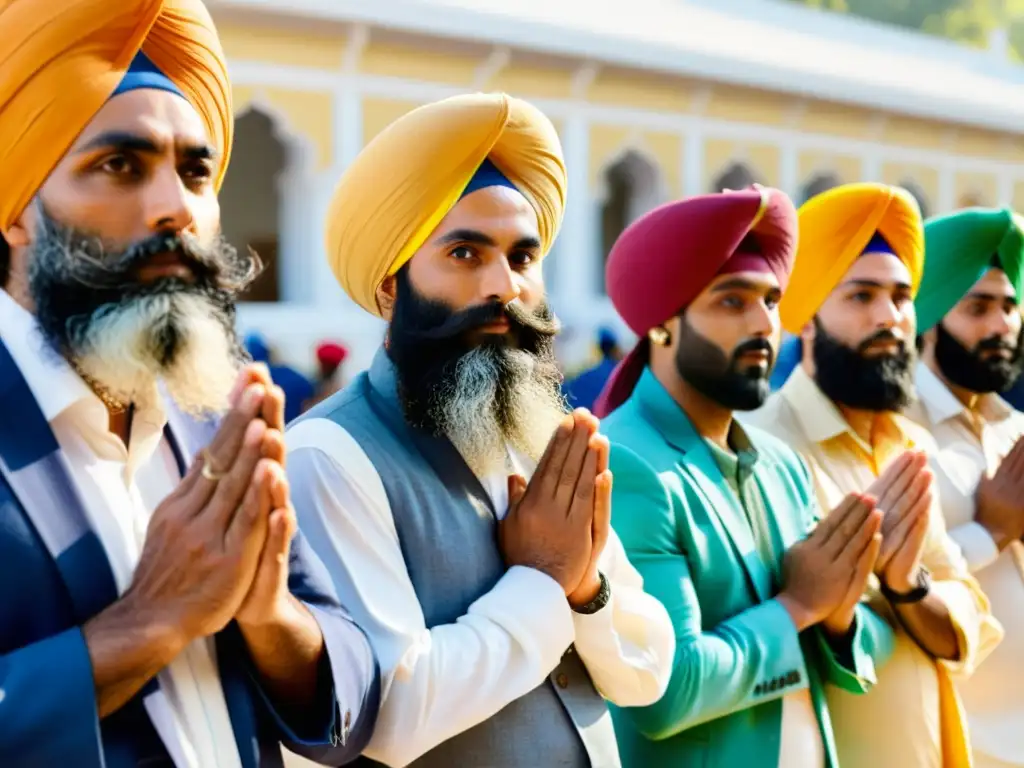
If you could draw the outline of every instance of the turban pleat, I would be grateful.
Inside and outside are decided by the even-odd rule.
[[[650,357],[647,333],[681,313],[720,272],[751,268],[758,262],[774,273],[782,289],[786,289],[797,241],[796,212],[790,199],[779,190],[757,187],[745,190],[699,196],[665,204],[644,215],[623,232],[609,254],[606,273],[609,297],[626,324],[642,339],[617,367],[594,407],[599,416],[607,415],[629,398]],[[758,254],[736,254],[747,237],[753,237]],[[735,269],[729,269],[731,259],[742,259]]]
[[[0,50],[0,165],[4,170],[4,181],[0,189],[0,233],[9,230],[85,126],[112,95],[139,49],[177,86],[201,115],[212,143],[222,154],[217,181],[218,188],[226,169],[234,130],[230,87],[223,53],[211,17],[201,0],[0,0],[0,39],[5,41]]]
[[[501,94],[474,94],[454,97],[417,108],[390,125],[364,148],[340,181],[330,205],[326,230],[326,250],[330,265],[345,292],[365,310],[379,316],[375,292],[386,276],[396,273],[424,243],[456,203],[482,163],[488,158],[528,201],[536,212],[543,254],[547,252],[558,232],[565,208],[566,174],[559,140],[553,125],[540,111],[524,101]]]
[[[914,197],[902,188],[873,183],[859,183],[836,187],[809,200],[798,211],[800,242],[789,287],[780,304],[780,315],[784,329],[798,335],[878,233],[910,271],[915,294],[919,285],[923,268],[924,246],[920,209]]]
[[[994,257],[1005,273],[1020,299],[1022,286],[1022,263],[1024,259],[1024,219],[1008,208],[998,209],[971,208],[931,219],[925,224],[925,267],[920,290],[915,302],[919,334],[933,327],[961,300],[992,264]]]

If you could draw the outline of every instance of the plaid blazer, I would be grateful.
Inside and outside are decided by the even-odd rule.
[[[102,544],[90,525],[58,442],[6,347],[0,342],[0,762],[9,767],[74,765],[78,768],[124,768],[141,765],[170,765],[175,745],[163,745],[147,712],[167,704],[155,678],[122,709],[99,721],[91,663],[80,626],[118,599],[115,584]],[[333,690],[316,711],[285,722],[262,690],[238,629],[233,623],[215,637],[221,680],[242,763],[247,768],[283,766],[280,744],[324,764],[338,765],[356,757],[370,738],[379,705],[379,670],[366,637],[338,604],[325,569],[301,535],[297,535],[291,549],[289,586],[294,595],[305,602],[321,625],[328,653],[323,669],[323,691]],[[166,434],[183,474],[196,451],[209,442],[216,425],[194,421],[170,406]]]

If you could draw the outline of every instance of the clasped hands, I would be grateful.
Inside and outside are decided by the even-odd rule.
[[[258,627],[275,621],[290,605],[292,598],[287,587],[289,547],[296,525],[284,471],[284,393],[271,382],[266,366],[254,365],[244,368],[230,397],[230,409],[209,446],[202,452],[178,486],[154,511],[133,581],[125,597],[170,628],[182,647],[193,639],[219,633],[233,618],[243,627]]]
[[[864,494],[849,494],[805,539],[790,548],[784,560],[782,589],[778,597],[793,619],[799,631],[819,623],[832,636],[844,636],[852,626],[856,609],[872,573],[893,592],[904,593],[913,590],[919,577],[920,563],[929,524],[933,492],[933,478],[924,452],[908,451],[893,461]]]
[[[586,410],[580,409],[563,418],[528,483],[521,475],[509,476],[509,510],[499,527],[499,544],[507,566],[520,565],[536,569],[550,576],[561,586],[572,606],[579,607],[593,600],[600,590],[599,560],[609,536],[611,509],[612,476],[608,468],[609,441],[597,433],[599,421]]]

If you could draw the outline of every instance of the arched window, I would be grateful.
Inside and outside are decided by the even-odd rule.
[[[740,190],[750,186],[758,181],[751,170],[743,162],[734,162],[727,167],[715,180],[712,186],[711,192],[720,192],[727,189],[734,190]]]
[[[280,280],[278,258],[281,203],[277,182],[287,164],[287,147],[276,137],[273,119],[254,107],[236,118],[232,159],[220,195],[223,236],[238,249],[252,248],[260,257],[265,270],[241,297],[241,301],[272,302],[279,300]]]
[[[834,173],[828,172],[815,174],[801,190],[800,204],[841,184],[840,180]]]
[[[643,214],[657,206],[661,201],[660,175],[657,167],[639,152],[629,150],[607,168],[603,175],[604,194],[601,210],[601,242],[603,261],[606,261],[612,247],[622,231]],[[600,283],[604,286],[604,271],[602,267]]]
[[[928,218],[930,214],[930,207],[926,197],[921,187],[914,182],[909,180],[905,180],[898,185],[910,192],[917,201],[920,208],[922,218]]]

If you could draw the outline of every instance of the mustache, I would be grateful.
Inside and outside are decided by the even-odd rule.
[[[559,323],[545,307],[536,312],[527,311],[517,300],[507,304],[492,302],[474,306],[458,312],[452,313],[441,323],[433,327],[422,329],[410,328],[405,331],[409,336],[426,341],[439,341],[453,339],[477,329],[504,319],[508,320],[512,330],[530,331],[540,337],[554,337],[559,331]]]
[[[1017,352],[1019,344],[1010,342],[999,336],[993,336],[979,342],[974,350],[975,354],[988,351],[1006,351],[1012,353]]]
[[[768,354],[768,362],[769,368],[773,366],[775,355],[775,351],[768,340],[763,338],[753,338],[745,341],[736,346],[732,354],[732,362],[735,363],[744,354],[752,352],[764,352]]]
[[[900,338],[891,330],[887,329],[883,329],[872,335],[857,345],[856,351],[860,354],[867,352],[872,345],[878,342],[895,342],[898,346],[900,355],[906,354],[907,349],[905,341]]]

